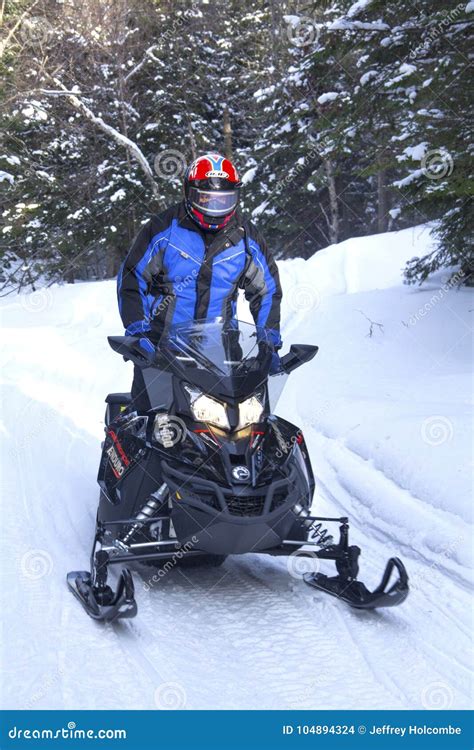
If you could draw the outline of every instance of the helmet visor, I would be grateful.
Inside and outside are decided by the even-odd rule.
[[[214,217],[226,216],[234,210],[238,202],[239,194],[239,190],[227,191],[206,191],[192,186],[189,190],[189,200],[192,206],[206,215]]]

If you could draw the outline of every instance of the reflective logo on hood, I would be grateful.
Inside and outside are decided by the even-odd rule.
[[[250,477],[250,471],[247,467],[242,465],[243,466],[235,466],[232,470],[232,476],[235,480],[240,481],[247,481]]]

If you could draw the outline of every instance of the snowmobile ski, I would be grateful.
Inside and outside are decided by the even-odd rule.
[[[71,591],[81,603],[88,615],[94,619],[108,622],[112,622],[120,618],[133,618],[137,612],[137,606],[134,595],[134,586],[132,576],[128,569],[124,569],[121,573],[118,585],[115,593],[108,585],[99,590],[93,586],[90,573],[86,571],[74,571],[67,574],[67,582]]]
[[[399,558],[389,558],[381,583],[373,592],[369,591],[363,582],[340,575],[332,577],[319,573],[305,575],[304,580],[307,584],[342,600],[354,608],[361,609],[371,609],[396,606],[402,603],[407,597],[409,592],[408,577],[405,567]],[[390,578],[395,568],[398,573],[398,579],[387,589]]]

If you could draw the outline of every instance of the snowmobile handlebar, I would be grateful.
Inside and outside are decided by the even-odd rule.
[[[130,360],[140,368],[152,366],[156,358],[156,352],[152,353],[147,351],[140,345],[138,337],[130,336],[108,336],[108,343],[114,351],[122,355],[125,361]]]
[[[129,336],[109,336],[108,339],[109,344],[114,351],[122,355],[125,361],[130,360],[137,366],[141,368],[153,366],[157,362],[159,349],[154,353],[148,352],[141,347],[139,341],[139,337]],[[312,360],[319,350],[317,346],[301,344],[292,344],[288,353],[281,358],[281,363],[284,373],[289,374],[302,365]]]
[[[290,373],[302,365],[312,360],[318,352],[319,347],[311,345],[299,344],[292,344],[288,353],[281,358],[281,364],[285,373],[289,374]]]

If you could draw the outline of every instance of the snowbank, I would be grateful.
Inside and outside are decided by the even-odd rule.
[[[463,565],[471,565],[472,546],[468,543],[472,518],[471,390],[472,350],[472,292],[449,285],[449,271],[420,288],[403,286],[402,270],[408,258],[428,252],[432,242],[427,226],[402,231],[349,240],[316,254],[309,261],[295,260],[280,264],[285,295],[283,310],[285,339],[289,342],[316,343],[321,347],[317,358],[297,373],[280,406],[293,420],[296,412],[307,433],[327,436],[332,441],[330,453],[352,495],[365,504],[368,516],[403,528],[403,534],[414,543],[421,539],[435,553],[454,543],[452,559]],[[373,468],[368,483],[360,478],[364,465],[353,462],[356,455]],[[376,491],[380,480],[390,480],[400,492],[391,493]]]

